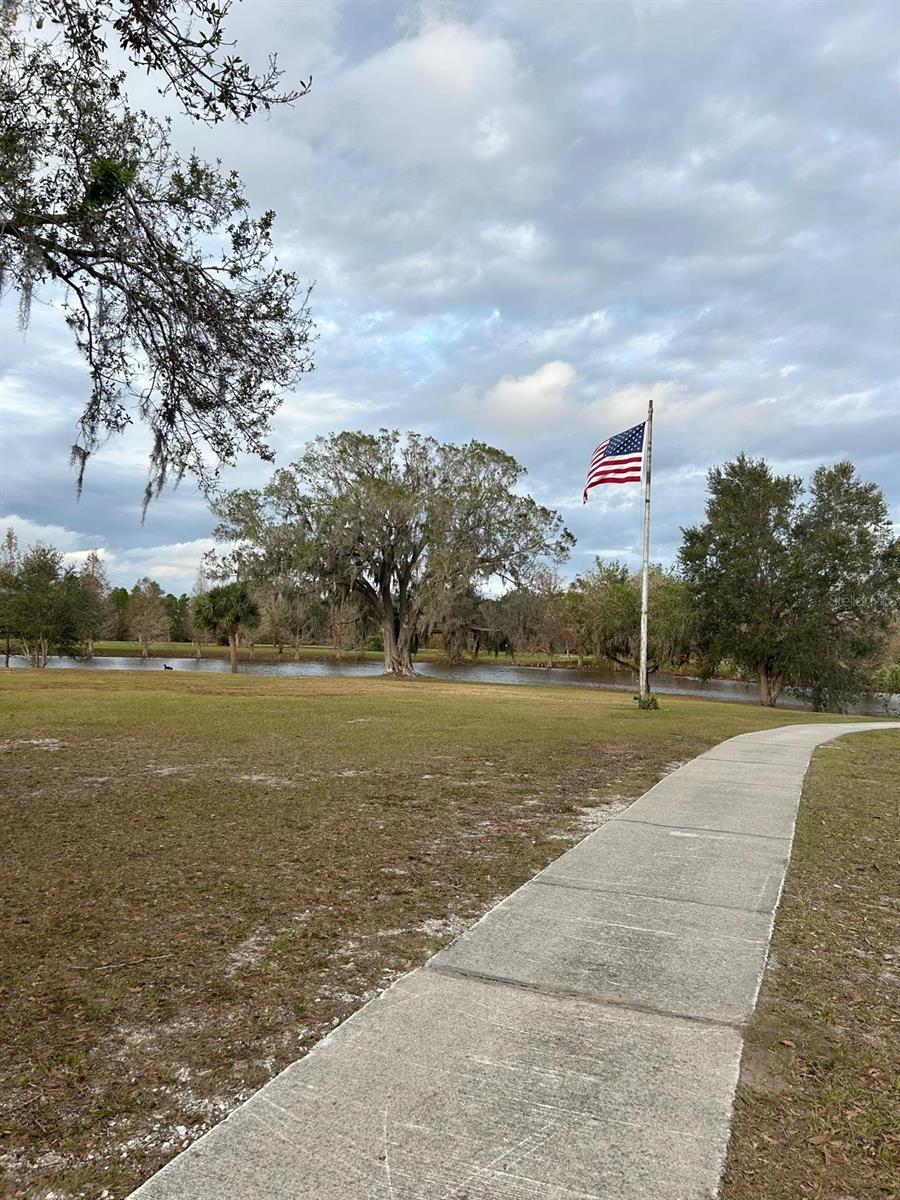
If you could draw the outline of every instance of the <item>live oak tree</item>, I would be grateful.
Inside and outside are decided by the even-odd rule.
[[[239,633],[257,628],[260,623],[260,611],[249,589],[243,583],[235,582],[230,584],[214,587],[196,597],[193,606],[193,620],[195,628],[205,630],[215,638],[226,636],[229,646],[231,673],[237,673],[237,641]]]
[[[743,456],[709,473],[706,522],[685,530],[680,560],[691,589],[710,669],[724,657],[758,678],[760,704],[775,705],[785,686],[806,695],[817,708],[841,705],[867,687],[866,668],[880,648],[900,606],[900,540],[893,536],[883,492],[874,484],[861,481],[848,460],[815,470],[807,495],[800,477],[775,474],[766,462]]]
[[[312,331],[305,288],[271,259],[272,212],[251,216],[239,176],[191,155],[184,159],[170,145],[170,123],[131,106],[126,92],[130,75],[145,74],[192,119],[209,124],[228,118],[244,122],[258,110],[293,101],[307,92],[308,84],[282,92],[274,57],[255,75],[224,38],[231,0],[0,0],[0,108],[0,287],[17,289],[24,328],[34,292],[63,298],[66,321],[89,371],[90,387],[72,453],[80,485],[88,458],[107,436],[121,432],[136,418],[146,423],[153,437],[145,504],[167,479],[191,472],[204,486],[243,449],[271,459],[265,437],[281,396],[311,364]]]
[[[354,595],[382,631],[385,674],[413,676],[412,647],[430,609],[442,609],[447,596],[459,594],[494,577],[514,585],[525,582],[541,558],[563,561],[573,542],[559,515],[516,491],[525,471],[511,456],[476,441],[463,445],[443,444],[420,434],[383,430],[376,435],[346,432],[315,439],[296,463],[277,472],[265,489],[227,493],[214,508],[221,519],[216,536],[237,544],[233,559],[240,578],[313,577],[328,596]]]

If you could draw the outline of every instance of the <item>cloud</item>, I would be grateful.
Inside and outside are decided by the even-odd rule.
[[[14,529],[21,553],[36,544],[50,545],[62,551],[64,565],[78,568],[91,552],[99,553],[111,585],[131,588],[138,578],[146,575],[157,580],[164,588],[171,585],[177,592],[183,589],[186,581],[195,578],[202,556],[215,546],[214,539],[208,537],[167,544],[142,547],[109,547],[99,535],[87,534],[58,525],[39,523],[13,514],[0,517],[0,530]]]
[[[472,416],[477,413],[484,422],[503,431],[526,432],[553,424],[564,418],[572,407],[569,394],[577,379],[576,371],[568,362],[554,361],[545,364],[529,375],[519,377],[505,376],[481,395],[473,395],[470,390],[463,391],[459,397],[462,409]]]
[[[20,550],[35,544],[49,545],[66,552],[87,554],[93,548],[102,549],[102,538],[98,535],[92,535],[74,531],[60,525],[40,523],[16,514],[0,515],[0,527],[5,535],[7,529],[12,529],[18,539]]]
[[[465,4],[362,5],[333,0],[302,6],[255,0],[234,13],[240,52],[256,63],[275,47],[290,77],[315,76],[311,96],[244,127],[175,125],[179,143],[242,170],[253,205],[277,210],[278,256],[304,279],[316,279],[312,306],[320,328],[316,370],[284,404],[273,439],[280,463],[290,461],[308,438],[333,428],[413,427],[453,441],[484,438],[518,456],[540,501],[561,505],[580,541],[572,569],[589,561],[592,546],[640,550],[639,489],[611,488],[581,507],[584,467],[596,441],[641,419],[652,395],[656,413],[653,553],[671,559],[684,526],[702,513],[707,468],[743,450],[800,473],[845,455],[887,491],[894,518],[900,520],[900,482],[897,477],[900,276],[896,270],[896,43],[894,14],[879,0],[826,4],[571,4],[469,0]],[[208,540],[215,521],[189,480],[139,516],[148,443],[138,430],[97,457],[78,506],[66,457],[88,384],[57,307],[36,304],[25,341],[14,328],[14,304],[2,303],[4,364],[0,377],[0,506],[42,527],[90,531],[128,568],[181,563],[188,589],[196,566],[171,548]],[[222,482],[256,487],[268,477],[269,467],[243,460]],[[148,90],[140,99],[169,108]]]
[[[456,21],[430,23],[414,36],[406,37],[372,55],[344,75],[341,84],[354,145],[365,145],[366,153],[395,163],[405,170],[416,163],[451,168],[474,160],[482,164],[500,163],[530,131],[528,112],[518,96],[522,73],[511,44],[502,37]]]

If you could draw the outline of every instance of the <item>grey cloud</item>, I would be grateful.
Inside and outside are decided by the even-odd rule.
[[[252,203],[278,210],[279,255],[305,278],[315,278],[314,309],[321,326],[316,372],[286,404],[274,431],[279,458],[290,458],[307,437],[334,427],[412,426],[452,439],[491,439],[521,457],[538,498],[561,505],[580,540],[572,570],[584,567],[594,547],[639,548],[639,509],[635,487],[580,505],[583,470],[595,440],[641,418],[647,394],[659,396],[653,551],[670,559],[682,526],[701,515],[706,468],[744,448],[799,472],[846,455],[886,489],[900,518],[898,360],[896,15],[878,0],[843,3],[519,3],[279,3],[255,0],[240,11],[236,34],[251,59],[275,47],[291,73],[316,78],[310,98],[247,129],[176,127],[179,140],[244,171]],[[9,471],[0,508],[68,528],[96,530],[119,556],[208,537],[213,521],[190,486],[161,500],[138,525],[144,444],[137,432],[98,461],[77,507],[65,459],[85,380],[66,352],[66,332],[37,319],[25,344],[5,336],[6,391],[30,410],[4,427]],[[548,364],[564,364],[562,392],[535,399]],[[234,477],[244,484],[266,478],[267,467],[243,462]],[[40,443],[28,434],[34,406],[46,406]]]

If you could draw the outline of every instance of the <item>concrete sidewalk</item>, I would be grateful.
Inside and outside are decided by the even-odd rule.
[[[794,725],[731,739],[682,767],[492,910],[456,942],[372,1001],[133,1194],[139,1200],[646,1200],[697,1200],[715,1197],[727,1142],[742,1045],[742,1026],[754,1008],[790,849],[803,776],[815,746],[841,734],[900,726],[896,723]]]

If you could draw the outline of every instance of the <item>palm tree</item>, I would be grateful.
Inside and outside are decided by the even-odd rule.
[[[195,598],[193,606],[193,620],[195,626],[207,631],[215,638],[225,635],[228,639],[232,674],[237,672],[237,636],[240,628],[255,629],[260,623],[259,608],[245,585],[238,582],[213,588]]]

